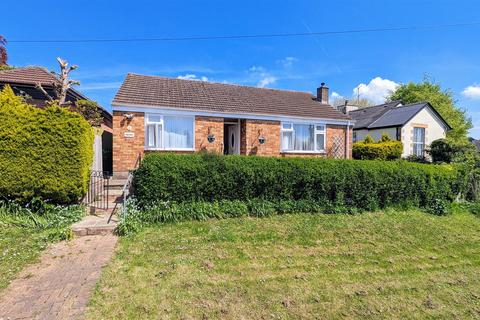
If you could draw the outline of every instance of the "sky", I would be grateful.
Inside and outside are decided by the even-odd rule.
[[[127,73],[134,73],[239,84],[243,85],[314,92],[322,81],[328,84],[332,98],[351,97],[354,93],[378,103],[383,102],[388,93],[402,83],[421,81],[426,76],[452,91],[459,107],[466,109],[474,124],[471,135],[480,139],[480,24],[470,26],[362,33],[334,34],[298,37],[142,42],[36,43],[14,42],[20,40],[58,40],[180,37],[298,33],[456,24],[480,22],[480,1],[402,0],[268,1],[264,0],[218,1],[141,1],[26,1],[9,1],[3,5],[0,20],[0,34],[6,38],[10,65],[19,66],[40,65],[52,70],[59,70],[55,58],[60,56],[79,68],[71,73],[71,78],[81,82],[77,89],[110,110],[113,97]]]

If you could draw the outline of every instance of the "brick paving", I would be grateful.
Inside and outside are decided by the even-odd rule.
[[[86,309],[88,301],[101,272],[102,267],[106,265],[113,253],[117,239],[114,235],[96,235],[76,238],[71,241],[56,243],[49,247],[42,255],[39,263],[27,267],[0,295],[0,320],[15,319],[80,319]]]

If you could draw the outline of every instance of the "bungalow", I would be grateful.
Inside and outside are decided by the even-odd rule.
[[[11,87],[16,95],[20,95],[24,96],[27,102],[41,108],[45,107],[48,97],[40,90],[36,88],[39,83],[51,97],[55,97],[54,85],[59,83],[60,80],[53,74],[44,68],[40,67],[26,67],[24,68],[17,68],[0,71],[0,90],[7,84]],[[98,171],[103,171],[112,172],[112,160],[111,156],[112,152],[112,115],[106,110],[100,107],[102,118],[101,130],[97,131],[94,144],[95,156],[92,169]],[[79,100],[90,100],[81,93],[73,89],[68,89],[66,100],[74,104]]]
[[[132,74],[128,74],[112,103],[113,113],[113,169],[115,174],[125,173],[134,167],[139,157],[147,152],[175,152],[185,153],[205,150],[225,154],[232,154],[287,157],[292,156],[305,156],[347,158],[351,158],[352,124],[350,117],[335,109],[328,102],[328,88],[323,84],[318,88],[316,98],[306,92],[269,89],[237,85]]]
[[[407,157],[413,155],[422,157],[426,155],[425,151],[432,141],[439,139],[445,138],[447,131],[451,129],[449,125],[429,102],[416,103],[404,105],[400,100],[370,107],[362,108],[357,108],[347,105],[343,106],[341,109],[349,114],[355,122],[353,130],[353,142],[363,141],[368,134],[376,141],[380,139],[382,134],[386,134],[393,140],[403,141],[403,152],[402,157]]]

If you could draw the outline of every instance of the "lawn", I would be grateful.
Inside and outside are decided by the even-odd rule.
[[[82,206],[75,206],[63,207],[44,204],[35,212],[14,203],[0,202],[0,291],[7,287],[11,280],[13,280],[25,266],[37,260],[40,253],[52,242],[69,238],[71,236],[70,225],[83,217],[85,211]]]
[[[9,282],[15,278],[15,277],[26,265],[35,261],[41,251],[46,248],[46,247],[49,242],[45,232],[40,231],[26,230],[25,228],[10,226],[4,226],[0,225],[2,228],[0,235],[0,291],[8,286]]]
[[[264,218],[244,218],[168,224],[151,227],[134,236],[122,238],[115,257],[104,271],[90,304],[88,319],[295,319],[354,318],[480,318],[480,219],[472,214],[458,212],[450,216],[440,217],[416,211],[400,212],[388,211],[356,215],[287,215]]]

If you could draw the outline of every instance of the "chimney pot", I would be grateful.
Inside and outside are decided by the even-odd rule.
[[[318,101],[323,104],[329,104],[329,89],[325,84],[323,81],[318,89],[317,87],[317,101]]]

